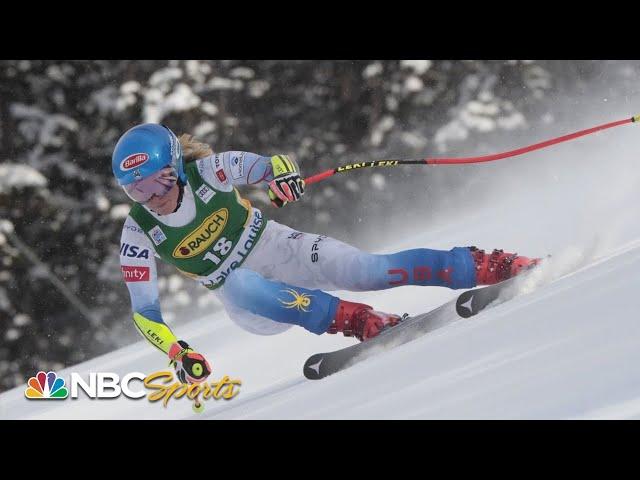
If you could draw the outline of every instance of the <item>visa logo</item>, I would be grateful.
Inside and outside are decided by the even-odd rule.
[[[149,259],[149,250],[145,248],[146,249],[141,249],[141,247],[134,245],[130,245],[126,243],[122,243],[120,250],[120,255],[122,256],[134,258],[142,258]]]

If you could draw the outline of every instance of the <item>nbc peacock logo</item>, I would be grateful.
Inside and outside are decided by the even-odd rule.
[[[47,373],[39,371],[36,376],[32,377],[28,380],[28,386],[25,391],[26,398],[31,399],[66,399],[68,396],[68,389],[66,388],[64,379],[57,376],[55,372],[51,371]]]

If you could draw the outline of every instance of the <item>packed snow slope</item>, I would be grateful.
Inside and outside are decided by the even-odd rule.
[[[277,336],[262,337],[243,332],[221,310],[177,327],[177,332],[211,360],[216,380],[225,374],[243,380],[238,394],[233,400],[208,400],[203,414],[194,414],[187,399],[171,400],[167,407],[141,399],[91,400],[27,401],[22,387],[0,394],[0,418],[49,419],[75,418],[118,419],[383,419],[640,418],[640,224],[637,211],[640,204],[639,130],[631,126],[514,159],[481,166],[428,168],[455,168],[448,184],[457,184],[443,202],[417,205],[415,210],[403,213],[406,225],[395,242],[370,249],[379,252],[418,247],[445,249],[472,244],[488,250],[496,247],[532,256],[552,255],[520,288],[520,295],[467,320],[455,319],[438,330],[369,359],[321,381],[307,381],[302,374],[302,365],[309,355],[350,345],[354,340],[335,335],[315,336],[297,327]],[[56,373],[68,379],[71,371],[86,376],[89,371],[149,373],[166,368],[166,358],[142,341]],[[362,293],[337,292],[340,296],[369,303],[382,310],[415,314],[434,308],[460,293],[440,288],[403,287],[380,292]],[[439,210],[426,222],[419,212],[427,207]]]

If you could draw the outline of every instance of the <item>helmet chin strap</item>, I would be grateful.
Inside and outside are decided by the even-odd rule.
[[[175,213],[180,207],[183,199],[184,191],[184,185],[181,180],[178,180],[179,190],[179,195],[177,201],[176,207],[172,213]]]

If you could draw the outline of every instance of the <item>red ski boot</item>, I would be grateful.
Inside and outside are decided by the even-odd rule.
[[[533,259],[515,254],[510,253],[506,253],[502,250],[494,249],[490,255],[485,254],[484,250],[480,250],[475,247],[469,247],[472,253],[476,267],[476,275],[477,285],[491,285],[508,279],[519,274],[523,269],[525,270],[539,263],[542,259],[538,258]]]
[[[354,336],[360,340],[363,341],[376,336],[387,326],[394,326],[401,320],[401,316],[375,311],[368,305],[341,300],[338,307],[335,318],[329,327],[327,333],[334,334],[340,332],[345,336]]]

